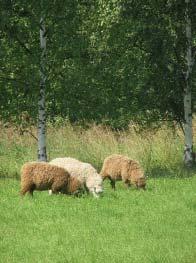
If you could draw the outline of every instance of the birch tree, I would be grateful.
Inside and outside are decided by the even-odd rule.
[[[193,159],[193,144],[192,123],[192,115],[191,94],[191,75],[193,63],[192,48],[192,42],[191,23],[190,12],[189,8],[190,0],[185,0],[186,6],[185,14],[186,32],[186,40],[187,44],[186,46],[187,50],[186,53],[186,57],[187,69],[185,75],[185,79],[184,100],[184,114],[185,122],[184,124],[185,138],[184,161],[187,166],[191,166],[194,160]]]
[[[47,161],[46,146],[46,126],[45,97],[45,89],[46,75],[45,71],[46,43],[46,34],[44,18],[43,15],[40,20],[40,45],[41,51],[40,70],[40,78],[41,76],[40,85],[40,89],[38,105],[38,160],[41,161]]]

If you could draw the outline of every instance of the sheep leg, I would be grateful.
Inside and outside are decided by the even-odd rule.
[[[89,194],[89,190],[87,186],[86,185],[85,183],[84,185],[84,189],[87,194]]]
[[[30,196],[34,197],[33,196],[33,193],[34,189],[30,189],[29,192]]]
[[[33,184],[30,188],[29,190],[29,194],[33,197],[33,193],[36,188],[37,187]]]
[[[136,185],[137,190],[140,190],[141,189],[145,191],[146,190],[146,186],[145,185],[139,186],[139,184],[137,182]]]
[[[23,189],[20,191],[20,195],[23,196],[25,195],[27,191]]]
[[[130,188],[131,184],[129,180],[125,180],[124,183],[126,187],[126,188]]]
[[[50,196],[52,192],[53,195],[54,194],[58,194],[61,190],[58,186],[57,188],[54,184],[54,186],[52,186],[52,188],[50,192],[49,193]]]
[[[99,198],[99,195],[94,192],[92,192],[92,193],[95,198]]]
[[[110,183],[113,190],[117,189],[115,187],[115,180],[114,180],[110,178]]]
[[[23,187],[20,192],[20,195],[24,196],[28,191],[30,195],[33,196],[33,192],[35,188],[35,186],[33,185],[27,185]]]
[[[109,177],[106,175],[102,175],[102,177],[103,181],[107,179]]]
[[[66,191],[66,187],[65,183],[61,183],[63,182],[58,180],[54,182],[51,187],[52,193],[57,194],[60,192],[61,192],[65,193]]]

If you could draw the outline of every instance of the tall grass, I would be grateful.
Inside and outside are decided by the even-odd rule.
[[[141,132],[137,132],[137,127],[131,126],[127,131],[113,131],[106,127],[94,125],[87,129],[77,126],[73,126],[69,122],[60,127],[49,124],[47,132],[47,145],[48,159],[50,160],[56,157],[65,156],[69,156],[77,158],[83,161],[92,163],[99,171],[105,157],[113,153],[118,153],[127,155],[131,158],[139,160],[143,166],[146,173],[149,177],[157,176],[174,176],[179,177],[185,174],[182,163],[183,153],[183,133],[179,130],[174,131],[166,125],[155,131],[147,130]],[[0,134],[0,177],[18,177],[21,167],[24,162],[37,159],[37,141],[28,133],[20,134],[17,130],[12,127],[6,128],[1,125]],[[32,133],[36,135],[36,128],[32,128]]]

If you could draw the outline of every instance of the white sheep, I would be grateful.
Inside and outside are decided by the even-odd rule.
[[[96,170],[91,164],[82,162],[78,160],[73,158],[68,157],[66,158],[58,158],[54,159],[49,163],[63,168],[64,168],[68,171],[71,176],[77,178],[85,189],[91,193],[92,193],[94,197],[99,197],[99,196],[103,191],[102,185],[103,181],[101,176],[98,174]]]

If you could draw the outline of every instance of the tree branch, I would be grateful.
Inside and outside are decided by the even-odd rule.
[[[19,44],[28,54],[32,55],[34,54],[30,51],[31,50],[27,48],[25,44],[21,41],[16,33],[16,28],[10,28],[6,25],[5,24],[5,28],[10,37],[16,40]]]

